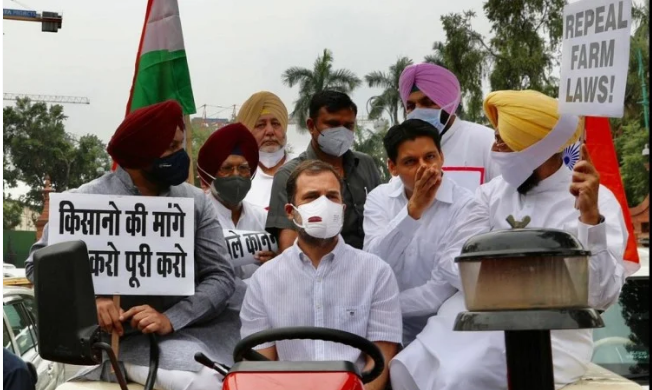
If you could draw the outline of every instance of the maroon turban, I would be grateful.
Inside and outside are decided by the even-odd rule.
[[[148,106],[135,110],[127,115],[112,137],[107,148],[108,153],[118,165],[124,168],[135,169],[144,168],[150,165],[165,152],[173,140],[178,127],[184,130],[182,107],[175,100],[169,100],[164,102]]]
[[[242,123],[233,123],[217,130],[209,137],[199,151],[197,163],[198,167],[198,173],[205,184],[210,185],[213,180],[210,176],[215,176],[223,163],[229,156],[234,154],[241,155],[247,160],[253,175],[258,165],[259,155],[257,142],[249,130]]]

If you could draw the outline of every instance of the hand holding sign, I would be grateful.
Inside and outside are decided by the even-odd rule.
[[[574,165],[572,181],[570,188],[570,192],[576,197],[576,207],[580,212],[580,221],[589,225],[598,225],[600,218],[598,206],[599,178],[599,174],[593,165],[592,161],[585,144],[582,143],[580,160]]]
[[[258,251],[254,256],[254,258],[260,262],[262,264],[272,259],[277,255],[275,252],[271,251]]]
[[[96,303],[98,319],[98,323],[102,329],[108,333],[113,333],[114,329],[120,337],[125,333],[124,332],[120,317],[122,313],[122,309],[121,309],[115,305],[112,298],[97,298]]]
[[[132,328],[141,330],[144,334],[153,333],[160,335],[165,335],[174,331],[170,321],[166,315],[159,312],[147,304],[130,308],[120,316],[120,321],[125,321],[131,318],[131,324]]]

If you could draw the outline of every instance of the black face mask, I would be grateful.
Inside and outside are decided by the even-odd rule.
[[[172,186],[176,186],[181,184],[188,179],[190,162],[189,156],[185,150],[182,149],[168,156],[157,159],[153,164],[151,170],[145,171],[145,175],[148,180],[159,185],[160,187],[165,188]]]
[[[240,204],[247,194],[251,187],[251,180],[252,179],[240,176],[231,176],[227,177],[218,177],[214,179],[211,188],[211,192],[215,197],[220,199],[229,206],[236,206]]]

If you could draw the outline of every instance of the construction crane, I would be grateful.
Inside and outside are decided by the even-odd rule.
[[[14,101],[19,99],[28,98],[33,101],[45,102],[49,103],[68,104],[90,104],[90,100],[85,97],[66,96],[52,95],[35,95],[25,94],[7,93],[3,93],[3,100],[12,100]]]
[[[59,13],[44,11],[40,13],[32,10],[8,9],[3,9],[3,20],[27,21],[30,22],[40,22],[42,27],[42,32],[50,32],[57,33],[62,26],[62,17]]]

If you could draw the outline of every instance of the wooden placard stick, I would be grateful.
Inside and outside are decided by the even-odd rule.
[[[118,359],[119,347],[119,339],[120,337],[117,331],[116,332],[115,328],[111,334],[111,347],[116,358],[116,360]],[[113,297],[113,301],[114,305],[118,308],[118,311],[120,311],[120,295],[115,295]],[[113,365],[110,372],[114,373]]]

